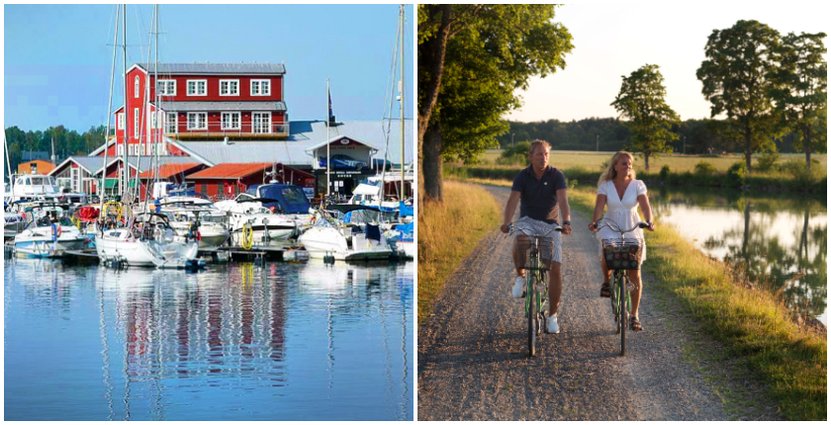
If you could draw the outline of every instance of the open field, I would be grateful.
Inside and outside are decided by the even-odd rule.
[[[744,156],[740,154],[728,154],[716,157],[696,155],[668,154],[663,154],[659,156],[650,158],[650,171],[655,172],[659,171],[664,165],[668,165],[672,172],[682,172],[693,171],[697,163],[704,162],[712,164],[717,171],[725,172],[732,164],[744,160]],[[611,158],[614,152],[568,151],[552,150],[550,161],[552,165],[562,169],[583,168],[589,171],[595,170],[600,172],[602,164]],[[502,150],[488,150],[478,157],[483,165],[494,165]],[[789,161],[797,161],[804,162],[804,154],[780,154],[780,158],[776,164],[780,164]],[[821,169],[825,170],[827,166],[827,154],[816,154],[811,157],[819,161]],[[635,164],[636,171],[644,169],[643,158],[636,155]],[[754,164],[757,156],[753,156]]]

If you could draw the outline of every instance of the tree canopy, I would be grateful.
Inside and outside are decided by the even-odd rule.
[[[565,67],[565,54],[572,49],[571,36],[566,28],[551,21],[554,17],[554,5],[437,5],[419,4],[419,83],[418,87],[419,115],[419,143],[426,196],[441,200],[441,161],[443,157],[469,159],[487,147],[496,145],[496,137],[508,131],[508,125],[500,116],[521,103],[514,93],[516,89],[527,87],[528,79],[534,75],[544,76]]]
[[[771,95],[775,87],[774,74],[777,68],[776,53],[780,43],[779,32],[766,25],[754,20],[740,20],[730,28],[713,31],[709,37],[705,49],[705,58],[697,72],[697,78],[703,82],[702,92],[711,105],[711,117],[726,114],[728,120],[743,137],[746,166],[751,170],[751,154],[755,151],[771,148],[775,135],[776,119]]]
[[[679,138],[678,134],[673,131],[673,127],[679,123],[680,119],[678,115],[665,101],[666,91],[663,77],[657,65],[647,64],[625,77],[624,75],[620,91],[611,105],[615,107],[624,119],[631,132],[631,149],[644,155],[645,163],[645,169],[649,171],[649,157],[657,153],[673,151],[671,143]]]

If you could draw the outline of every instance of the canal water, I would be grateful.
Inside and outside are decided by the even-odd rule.
[[[650,199],[659,222],[671,224],[697,247],[710,256],[726,262],[756,284],[774,293],[792,310],[806,317],[816,317],[827,326],[827,209],[825,199],[746,197],[736,193],[673,192],[657,190],[650,192]]]
[[[119,271],[96,266],[69,266],[46,260],[6,259],[4,275],[4,403],[6,420],[413,420],[413,264],[380,266],[269,263],[261,267],[247,262],[212,266],[197,274],[174,271],[132,269]]]

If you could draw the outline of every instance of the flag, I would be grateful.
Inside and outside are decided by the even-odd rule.
[[[328,120],[330,124],[334,124],[335,122],[335,117],[333,113],[332,101],[331,96],[331,92],[329,88],[327,86],[328,104]]]

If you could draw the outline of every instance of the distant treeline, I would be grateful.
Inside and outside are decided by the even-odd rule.
[[[510,131],[497,138],[501,147],[506,148],[513,144],[536,139],[543,139],[551,142],[553,148],[558,150],[603,151],[615,151],[623,149],[631,149],[628,145],[630,133],[623,121],[613,118],[589,118],[576,121],[565,122],[554,119],[529,123],[509,121]],[[724,122],[720,120],[708,119],[690,119],[682,122],[673,130],[681,136],[672,146],[675,153],[702,154],[729,152],[742,152],[741,140],[731,138]],[[777,151],[781,153],[795,153],[791,134],[777,140]]]
[[[9,157],[12,171],[16,170],[19,163],[23,161],[23,152],[45,152],[50,160],[52,153],[52,140],[54,139],[55,154],[59,163],[71,155],[86,155],[93,150],[101,146],[104,142],[105,126],[93,127],[81,134],[73,130],[68,130],[62,126],[51,127],[43,131],[23,131],[16,127],[5,128],[6,145],[9,151]]]

